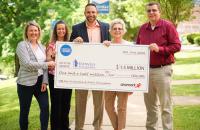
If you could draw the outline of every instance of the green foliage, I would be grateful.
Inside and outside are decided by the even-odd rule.
[[[36,21],[40,24],[41,28],[45,30],[43,33],[44,33],[44,37],[42,37],[42,41],[46,43],[49,40],[47,36],[50,32],[51,22],[55,20],[61,19],[67,21],[68,24],[72,24],[72,22],[70,16],[73,12],[78,6],[78,2],[73,0],[67,0],[69,1],[64,0],[60,1],[43,1],[33,0],[29,1],[25,0],[17,1],[16,0],[12,2],[8,0],[6,0],[1,2],[0,11],[1,20],[0,24],[0,28],[1,38],[6,38],[6,40],[0,41],[0,51],[3,51],[2,47],[5,42],[9,44],[10,46],[11,52],[15,52],[16,47],[18,42],[22,40],[23,38],[22,33],[23,35],[23,29],[26,23],[31,20],[35,20]]]
[[[180,52],[175,54],[176,60],[176,62],[174,66],[173,65],[174,76],[173,74],[173,79],[179,80],[184,79],[200,79],[200,73],[199,75],[200,69],[200,61],[199,59],[200,55],[200,51],[182,51]]]
[[[164,19],[165,18],[169,20],[175,24],[176,27],[180,21],[189,20],[192,11],[191,10],[194,6],[194,4],[192,0],[154,0],[160,3],[161,4],[161,8]],[[150,1],[152,0],[148,0]]]
[[[0,62],[1,60],[0,65],[0,74],[6,75],[10,77],[12,77],[15,69],[14,67],[14,63],[13,56],[8,56],[6,57],[0,57]]]
[[[27,0],[21,1],[14,1],[12,2],[7,0],[3,0],[0,7],[1,20],[0,25],[0,29],[1,37],[5,37],[6,39],[5,41],[1,42],[0,41],[0,46],[1,46],[6,43],[5,42],[9,44],[10,46],[11,51],[14,52],[17,44],[21,39],[22,41],[22,29],[19,28],[23,27],[24,23],[30,20],[34,19],[40,15],[37,14],[41,14],[39,12],[39,2],[35,1],[25,1]]]
[[[195,44],[195,38],[200,37],[200,34],[198,33],[192,33],[194,34],[189,34],[187,35],[187,39],[191,44]]]
[[[199,130],[200,126],[200,105],[196,105],[192,106],[175,106],[173,111],[174,123],[174,130]]]
[[[21,1],[16,0],[12,1],[8,0],[5,0],[0,2],[0,15],[1,19],[0,26],[0,57],[3,57],[12,56],[14,62],[14,54],[18,43],[23,40],[23,31],[25,24],[29,21],[34,20],[39,23],[43,31],[43,34],[41,38],[42,43],[48,43],[50,35],[51,29],[51,25],[52,21],[58,20],[62,20],[67,21],[67,24],[70,25],[72,24],[71,15],[76,9],[79,5],[79,1],[69,0],[65,0],[57,1],[53,0],[47,1],[29,0],[19,0]],[[0,63],[3,64],[9,64],[13,65],[14,64],[9,62],[11,61],[7,61],[4,63]]]
[[[115,18],[120,18],[124,20],[126,26],[127,32],[125,36],[125,40],[126,39],[130,41],[133,41],[137,35],[138,30],[140,25],[144,23],[146,21],[145,10],[145,0],[137,1],[139,0],[125,0],[127,1],[122,1],[118,2],[114,1],[112,2],[111,0],[111,5],[110,20],[117,19]]]
[[[200,35],[196,37],[195,38],[194,40],[195,44],[196,44],[200,46]]]

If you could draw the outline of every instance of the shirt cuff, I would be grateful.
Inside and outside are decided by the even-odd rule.
[[[164,55],[165,54],[165,50],[164,47],[159,47],[159,54]]]

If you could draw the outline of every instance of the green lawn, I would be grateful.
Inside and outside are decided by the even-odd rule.
[[[185,52],[180,52],[175,55],[176,59],[176,63],[173,67],[174,73],[173,79],[179,80],[188,79],[200,79],[200,55],[200,51],[187,51]],[[194,105],[192,106],[174,106],[174,130],[200,130],[200,105]],[[174,85],[172,88],[172,94],[175,96],[200,96],[200,84],[195,84],[197,85]]]
[[[174,66],[173,67],[174,74],[173,75],[173,79],[177,80],[188,79],[200,79],[200,51],[183,51],[175,54],[176,60],[176,62]]]
[[[177,96],[200,96],[200,84],[196,84],[194,85],[174,85],[172,88],[172,95]]]
[[[192,106],[175,106],[174,109],[173,114],[174,112],[174,130],[200,130],[200,105],[196,105]]]
[[[0,122],[0,130],[19,130],[19,125],[18,121],[19,113],[19,105],[17,93],[17,88],[15,82],[16,79],[10,79],[12,80],[4,81],[1,83],[0,84]],[[39,115],[39,107],[37,102],[35,98],[33,98],[30,111],[29,118],[29,130],[37,130],[40,128]],[[72,104],[70,116],[71,122],[73,121],[74,117],[74,93],[72,99]]]
[[[174,106],[173,109],[173,114],[174,120],[173,118],[174,124],[174,130],[200,130],[200,105],[184,106],[180,105],[182,106]],[[172,94],[175,96],[200,96],[200,84],[196,84],[194,85],[174,85],[172,88]]]

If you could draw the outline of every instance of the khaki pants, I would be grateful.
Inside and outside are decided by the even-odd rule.
[[[120,130],[125,128],[126,122],[126,111],[127,107],[128,93],[126,92],[116,92],[106,91],[105,94],[105,108],[111,121],[112,125],[114,129],[120,129]],[[116,113],[115,106],[115,98],[118,97],[117,106],[117,111]]]
[[[86,108],[87,98],[88,94],[88,90],[76,90],[75,93],[75,106],[76,104],[75,111],[75,130],[83,130],[85,120]],[[93,97],[94,113],[94,120],[93,122],[94,130],[100,130],[102,125],[103,116],[104,104],[104,96],[103,91],[94,91],[93,89],[92,93]]]
[[[160,102],[161,116],[163,128],[163,130],[172,130],[173,128],[173,122],[172,115],[173,117],[172,110],[171,91],[171,81],[172,71],[172,67],[171,65],[167,65],[160,68],[151,68],[150,71],[149,88],[149,92],[145,94],[144,95],[144,99],[147,111],[147,117],[146,126],[147,130],[157,130],[158,128],[158,123],[157,125],[158,119],[158,110],[159,108],[158,103],[158,99]]]

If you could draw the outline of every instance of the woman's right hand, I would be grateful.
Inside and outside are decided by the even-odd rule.
[[[52,51],[51,58],[55,60],[56,52],[57,51]]]
[[[55,62],[53,61],[49,61],[48,63],[47,61],[48,68],[54,68],[55,66]]]

